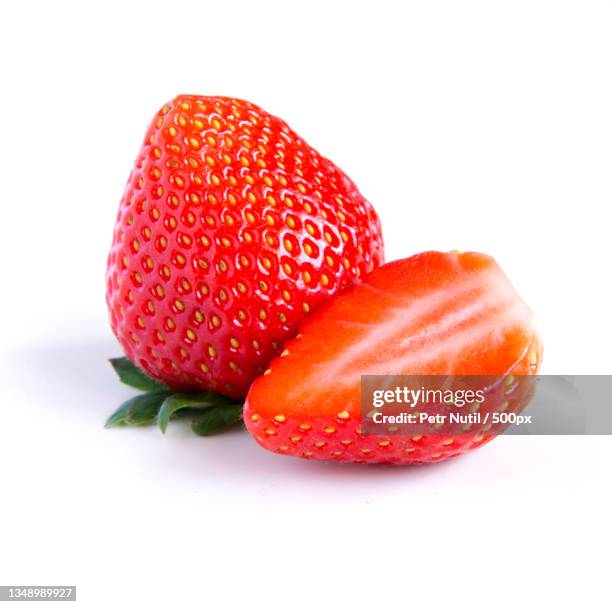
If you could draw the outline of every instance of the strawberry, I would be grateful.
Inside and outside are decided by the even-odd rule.
[[[537,371],[542,348],[533,327],[531,313],[492,258],[478,253],[449,253],[429,252],[384,265],[370,273],[361,283],[350,288],[322,306],[304,322],[297,337],[286,343],[284,351],[252,385],[245,404],[244,417],[248,429],[260,445],[276,453],[308,458],[352,462],[407,464],[440,461],[486,443],[492,436],[468,434],[450,436],[370,435],[363,432],[360,405],[360,379],[362,375],[480,375],[509,377],[534,375]]]
[[[279,119],[248,102],[232,98],[180,95],[163,107],[153,119],[121,200],[107,270],[107,298],[112,328],[130,361],[164,386],[183,391],[210,390],[235,398],[243,397],[252,381],[263,371],[285,341],[295,335],[299,322],[323,301],[383,263],[383,246],[378,216],[350,179],[339,168],[316,152]]]

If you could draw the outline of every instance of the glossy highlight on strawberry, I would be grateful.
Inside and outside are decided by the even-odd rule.
[[[532,314],[492,258],[478,253],[447,253],[430,252],[384,265],[370,273],[364,280],[323,305],[304,322],[297,337],[287,343],[281,356],[274,360],[264,375],[255,381],[248,394],[244,414],[246,426],[261,446],[279,454],[344,462],[406,464],[442,461],[484,444],[492,437],[482,434],[447,436],[367,435],[363,432],[360,407],[361,375],[470,375],[507,377],[535,375],[541,360],[541,344],[534,327]]]
[[[281,351],[284,342],[295,335],[299,322],[323,301],[361,278],[383,262],[383,246],[378,216],[342,170],[316,152],[282,121],[251,103],[233,98],[180,95],[162,108],[151,123],[121,201],[107,268],[107,300],[113,329],[128,358],[148,374],[171,388],[183,390],[212,390],[236,398],[243,397],[252,381],[267,368],[269,361]]]

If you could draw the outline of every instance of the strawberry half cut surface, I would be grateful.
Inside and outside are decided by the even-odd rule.
[[[373,435],[364,433],[361,420],[360,389],[362,375],[469,375],[506,377],[535,375],[541,359],[541,344],[533,326],[533,315],[493,259],[483,254],[428,252],[387,264],[373,271],[359,284],[348,289],[323,305],[303,322],[298,335],[286,344],[283,352],[251,387],[245,404],[244,419],[248,429],[260,445],[276,453],[307,458],[345,462],[407,464],[441,461],[486,443],[492,436],[483,434],[437,435]]]

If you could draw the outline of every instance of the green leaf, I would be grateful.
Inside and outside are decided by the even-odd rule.
[[[201,412],[192,422],[192,430],[197,434],[201,436],[207,436],[216,433],[241,421],[243,408],[242,404],[226,404],[212,407]]]
[[[169,422],[172,415],[181,410],[188,409],[202,409],[231,402],[227,397],[211,392],[200,392],[198,393],[178,393],[172,394],[166,398],[159,411],[158,418],[158,424],[162,432],[166,431]]]
[[[107,428],[124,425],[126,424],[128,415],[129,408],[131,404],[131,399],[122,404],[106,421],[105,426]]]
[[[137,426],[150,424],[154,422],[158,414],[160,407],[168,395],[168,391],[158,391],[136,396],[128,400],[115,411],[107,420],[105,427],[110,427],[126,425],[133,426]]]
[[[135,366],[129,359],[123,357],[109,360],[121,382],[127,385],[146,392],[153,391],[157,391],[161,389],[165,389],[165,387],[145,374],[142,370]]]

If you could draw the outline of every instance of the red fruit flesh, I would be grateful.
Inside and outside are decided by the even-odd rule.
[[[245,419],[248,429],[262,446],[275,452],[309,458],[356,462],[417,463],[443,460],[485,443],[490,437],[469,435],[420,437],[365,435],[361,431],[360,375],[373,374],[404,375],[531,375],[537,372],[541,351],[540,343],[532,324],[532,314],[492,258],[478,253],[449,253],[428,252],[384,265],[368,275],[362,283],[347,290],[322,306],[302,324],[299,335],[285,345],[285,351],[251,387],[245,407]]]
[[[107,297],[112,327],[127,356],[153,377],[176,389],[211,389],[233,397],[243,397],[252,381],[282,349],[282,344],[296,333],[299,322],[319,303],[383,263],[383,248],[379,222],[374,210],[342,171],[306,144],[284,122],[248,102],[230,98],[181,95],[162,108],[150,126],[121,201],[107,271]]]

